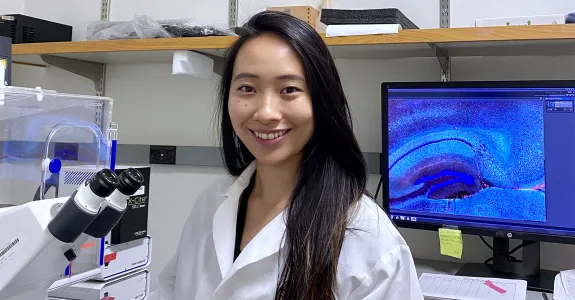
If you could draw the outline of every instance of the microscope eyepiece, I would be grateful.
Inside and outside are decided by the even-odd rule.
[[[87,185],[82,185],[74,192],[60,209],[56,216],[48,223],[48,228],[52,236],[65,243],[73,243],[94,222],[99,215],[100,206],[103,201],[114,192],[118,184],[118,177],[115,173],[108,169],[102,169],[94,174],[91,179],[87,180]]]
[[[144,183],[144,176],[137,170],[133,168],[129,168],[121,173],[118,177],[118,183],[117,187],[120,192],[125,195],[130,196],[136,193]]]
[[[118,177],[115,173],[108,169],[104,169],[97,172],[92,178],[89,183],[90,189],[94,194],[100,197],[104,198],[109,196],[116,188],[118,184]]]
[[[125,213],[127,206],[127,199],[138,191],[144,183],[144,176],[137,170],[133,168],[129,168],[117,176],[117,189],[106,198],[107,205],[101,210],[98,216],[89,226],[84,232],[86,234],[96,238],[101,238],[106,236],[118,223]]]

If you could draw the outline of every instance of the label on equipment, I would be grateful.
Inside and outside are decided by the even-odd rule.
[[[8,68],[6,59],[0,59],[0,84],[1,82],[0,86],[7,86],[7,82],[6,80]]]
[[[143,184],[132,196],[137,196],[144,195],[145,193],[146,188]]]
[[[0,269],[12,258],[27,245],[27,241],[23,233],[19,233],[15,238],[11,239],[8,243],[4,245],[0,245]]]

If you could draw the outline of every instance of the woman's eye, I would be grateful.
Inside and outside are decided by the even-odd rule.
[[[240,88],[239,86],[239,90],[245,93],[251,93],[255,92],[255,89],[253,87],[249,86],[241,86]]]
[[[293,93],[300,92],[300,88],[299,90],[297,87],[288,87],[284,89],[283,89],[281,93],[284,94],[289,94]]]

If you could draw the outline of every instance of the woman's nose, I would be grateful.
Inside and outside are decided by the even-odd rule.
[[[280,105],[279,101],[280,101],[279,97],[272,95],[268,95],[266,94],[261,97],[258,104],[258,107],[254,115],[253,119],[262,123],[267,124],[279,121],[281,118]]]

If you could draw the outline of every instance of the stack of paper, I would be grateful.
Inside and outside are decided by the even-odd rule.
[[[554,288],[554,300],[575,300],[575,270],[571,270],[567,271],[563,271],[558,274],[555,279]]]
[[[326,37],[352,36],[361,35],[367,35],[390,34],[398,34],[402,27],[400,24],[350,24],[348,25],[328,25],[326,31]]]
[[[425,299],[446,299],[469,300],[525,300],[527,292],[527,282],[522,280],[510,280],[494,278],[465,277],[460,276],[433,274],[423,273],[419,280],[422,291]]]

